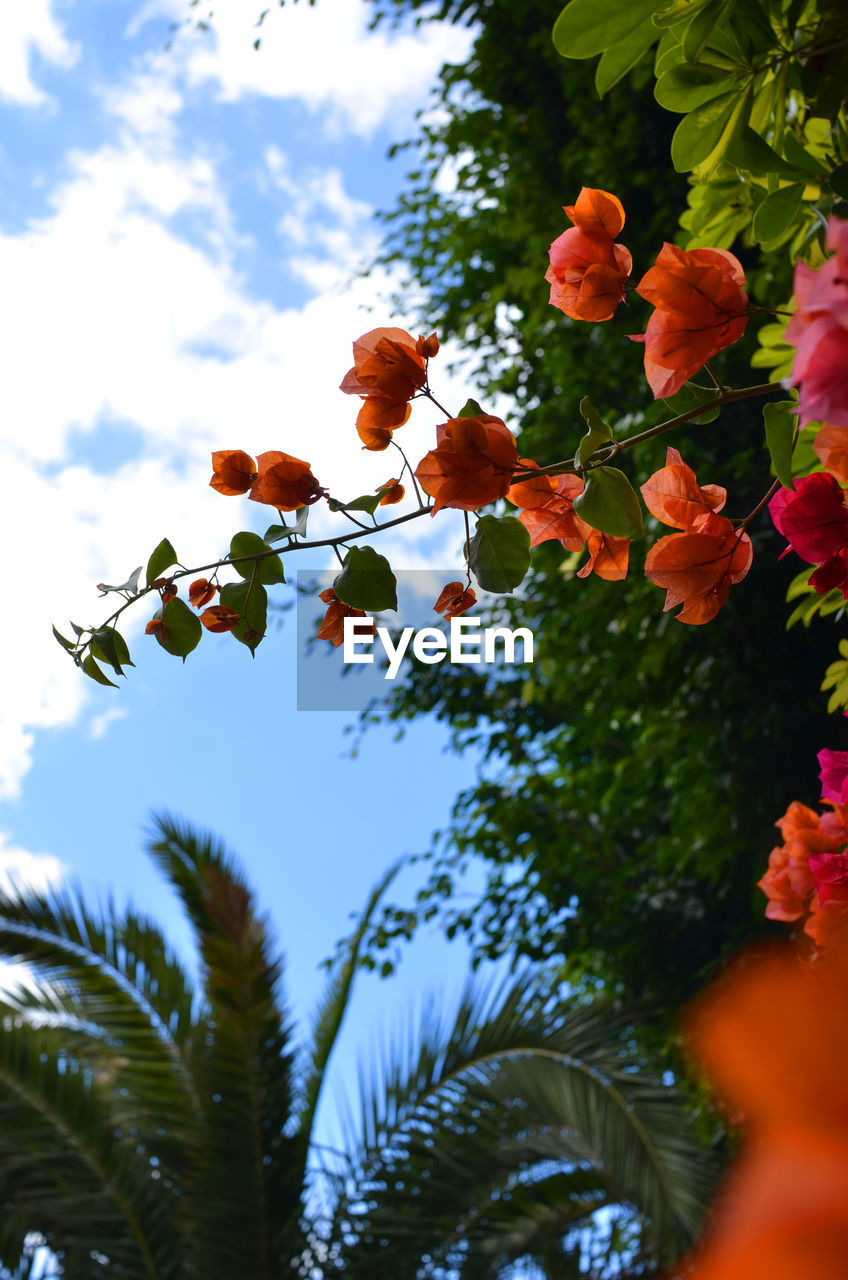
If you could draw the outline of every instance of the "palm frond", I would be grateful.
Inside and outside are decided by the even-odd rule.
[[[221,842],[162,815],[148,850],[177,891],[194,929],[201,962],[206,1017],[192,1054],[192,1066],[202,1110],[202,1144],[191,1177],[193,1239],[189,1257],[189,1274],[205,1278],[241,1274],[264,1280],[286,1275],[293,1253],[299,1252],[302,1180],[296,1143],[286,1132],[292,1115],[292,1073],[291,1031],[282,1007],[281,985],[282,962],[275,949],[269,922],[257,913],[252,892]]]

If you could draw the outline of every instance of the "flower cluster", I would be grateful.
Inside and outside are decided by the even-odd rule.
[[[415,340],[404,330],[397,328],[378,328],[363,335],[353,343],[354,365],[345,376],[339,387],[344,393],[358,395],[365,400],[355,423],[364,448],[371,451],[381,451],[387,448],[394,432],[408,420],[411,410],[409,402],[425,384],[427,377],[427,361],[439,351],[439,343],[435,334]]]
[[[838,587],[848,599],[848,509],[845,502],[845,492],[832,474],[823,471],[796,480],[794,490],[780,488],[768,505],[775,528],[787,539],[789,547],[803,559],[818,566],[809,579],[820,595]]]
[[[281,511],[293,511],[312,504],[327,494],[312,474],[309,463],[276,449],[258,455],[256,462],[242,450],[222,450],[212,453],[213,474],[210,484],[216,491],[228,496],[247,495],[251,500],[270,505]]]
[[[820,948],[828,946],[847,921],[843,921],[848,907],[848,752],[824,750],[819,753],[822,800],[829,808],[821,814],[797,801],[792,802],[784,815],[776,824],[781,832],[783,844],[774,848],[769,855],[769,869],[757,884],[768,898],[765,914],[768,918],[786,922],[803,922],[803,931]]]
[[[574,206],[565,206],[564,211],[574,225],[553,241],[549,249],[550,265],[544,279],[551,284],[550,302],[571,318],[595,322],[608,320],[624,297],[625,285],[632,268],[632,256],[624,246],[613,242],[625,223],[624,210],[618,198],[603,190],[583,188]]]

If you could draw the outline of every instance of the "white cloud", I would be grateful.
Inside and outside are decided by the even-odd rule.
[[[79,55],[79,47],[69,42],[52,12],[51,0],[2,0],[0,7],[0,98],[23,106],[40,106],[48,101],[47,94],[34,82],[31,65],[34,53],[55,65],[67,69],[74,65]]]
[[[59,883],[65,874],[66,869],[59,859],[50,854],[34,854],[11,843],[7,833],[0,831],[0,892],[7,894],[21,887],[35,890],[42,893]]]
[[[73,723],[92,692],[97,710],[118,694],[93,690],[51,638],[50,622],[67,634],[69,617],[84,627],[101,624],[108,611],[93,584],[123,581],[165,534],[187,564],[199,564],[224,551],[235,528],[263,520],[255,504],[219,496],[208,487],[210,451],[217,448],[283,449],[308,459],[321,482],[343,499],[371,491],[400,470],[399,455],[363,453],[353,429],[359,400],[339,394],[338,384],[351,363],[351,339],[380,324],[404,324],[404,318],[364,310],[390,288],[387,276],[349,282],[367,233],[369,208],[348,194],[338,171],[295,173],[279,149],[268,153],[268,176],[312,233],[304,239],[280,199],[282,233],[295,248],[294,267],[319,292],[300,308],[282,308],[251,294],[235,265],[239,240],[213,160],[179,138],[173,69],[158,56],[106,100],[124,128],[119,142],[66,157],[63,181],[52,191],[48,214],[16,234],[0,234],[0,343],[5,363],[0,389],[0,461],[4,477],[0,545],[26,547],[26,560],[15,580],[15,616],[25,621],[0,633],[0,664],[8,674],[0,714],[0,798],[14,798],[31,763],[35,732]],[[440,562],[462,535],[447,518],[403,527],[383,545],[409,568]],[[87,438],[93,432],[123,431],[138,454],[105,474],[85,456]],[[438,412],[424,403],[398,437],[414,461],[430,448]],[[439,378],[447,404],[462,403],[468,393]],[[128,637],[134,641],[152,611],[139,605]],[[313,515],[312,530],[327,536],[331,519],[325,509]],[[174,219],[191,218],[191,240],[174,226]],[[143,661],[143,637],[133,655]]]
[[[126,717],[127,711],[125,707],[112,707],[94,716],[89,724],[89,738],[93,741],[97,741],[104,737],[110,725]]]
[[[426,23],[414,30],[392,31],[385,25],[373,32],[367,26],[374,10],[363,0],[320,0],[313,8],[304,2],[286,5],[280,12],[271,0],[253,5],[246,0],[216,0],[210,32],[204,34],[186,25],[174,41],[173,56],[183,61],[188,80],[194,84],[211,83],[224,101],[234,101],[249,95],[302,101],[313,113],[322,113],[319,128],[369,137],[377,127],[424,106],[442,63],[466,59],[473,35],[467,28],[441,23]],[[132,26],[160,14],[180,23],[185,17],[184,0],[149,0]],[[262,8],[271,10],[259,31],[255,25]],[[258,35],[263,43],[258,51],[253,46]]]

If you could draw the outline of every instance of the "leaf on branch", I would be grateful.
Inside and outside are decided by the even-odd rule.
[[[267,627],[267,592],[257,577],[248,582],[227,584],[222,589],[220,595],[220,605],[233,610],[240,615],[241,621],[230,631],[234,638],[246,645],[252,654],[265,635]]]
[[[369,546],[351,547],[344,559],[342,570],[333,583],[333,589],[338,599],[349,606],[363,610],[367,613],[397,609],[397,584],[388,560]]]
[[[584,490],[574,501],[573,509],[586,523],[603,533],[618,537],[631,538],[639,536],[643,531],[642,513],[638,497],[624,473],[617,469],[605,466],[596,468],[588,473]]]
[[[575,467],[582,468],[599,446],[613,438],[611,428],[601,417],[588,397],[584,397],[580,402],[579,409],[582,416],[587,424],[588,430],[581,439],[575,454],[574,463]]]
[[[334,499],[328,499],[329,509],[334,512],[341,511],[362,511],[373,514],[380,502],[381,494],[365,494],[348,503],[343,503]]]
[[[774,474],[785,488],[794,489],[792,461],[795,433],[798,426],[797,403],[793,401],[781,401],[766,404],[763,410],[766,440]]]
[[[479,520],[475,533],[468,544],[467,550],[469,566],[482,589],[495,593],[511,593],[523,580],[530,566],[530,534],[523,524],[515,517],[497,517],[488,514]]]
[[[248,581],[256,574],[260,583],[271,585],[285,582],[284,568],[280,556],[269,556],[267,541],[251,531],[242,531],[232,537],[228,559],[242,562],[233,563],[233,567],[240,576]],[[253,559],[245,561],[242,557],[254,557],[264,555],[264,560]]]
[[[119,676],[123,674],[122,666],[133,665],[125,639],[114,627],[105,626],[94,632],[90,644],[90,650],[94,657],[107,662]]]
[[[200,641],[203,629],[199,620],[184,601],[177,597],[164,604],[161,614],[161,626],[154,632],[157,642],[167,652],[184,660]]]
[[[106,676],[104,672],[99,668],[93,656],[88,654],[82,664],[82,668],[83,672],[96,682],[102,685],[118,688],[118,686]]]
[[[124,583],[117,585],[113,585],[102,583],[97,583],[97,589],[104,595],[110,592],[114,592],[127,593],[135,596],[138,592],[138,584],[140,576],[142,570],[142,566],[138,566]]]
[[[172,545],[168,539],[164,538],[153,551],[148,562],[146,576],[146,582],[148,587],[157,579],[164,575],[164,571],[177,563],[177,555]]]

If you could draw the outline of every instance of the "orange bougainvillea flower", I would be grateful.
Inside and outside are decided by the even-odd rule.
[[[158,614],[152,618],[147,624],[145,630],[145,634],[155,634],[160,631],[162,631],[164,635],[163,620]]]
[[[200,621],[207,630],[214,633],[222,633],[232,630],[241,621],[241,615],[230,607],[222,605],[215,605],[205,610],[200,616]]]
[[[608,535],[592,529],[588,539],[589,560],[578,570],[577,577],[584,578],[592,573],[605,581],[619,581],[626,578],[628,568],[630,539]]]
[[[549,247],[550,265],[544,279],[551,285],[550,303],[572,318],[595,322],[609,320],[624,295],[624,287],[632,268],[632,259],[628,250],[613,240],[621,232],[625,219],[623,207],[617,197],[599,189],[583,188],[574,206],[565,206],[565,212],[574,225],[561,234]]]
[[[641,488],[646,507],[663,523],[685,531],[661,538],[649,552],[645,562],[645,574],[657,585],[667,589],[664,611],[683,604],[677,620],[694,625],[702,625],[715,617],[728,598],[729,587],[745,578],[752,560],[752,547],[748,535],[736,530],[730,520],[715,513],[725,504],[726,491],[718,485],[699,486],[694,471],[685,464],[677,450],[669,447],[665,467],[654,473]]]
[[[544,475],[523,478],[511,485],[506,494],[509,501],[521,509],[519,518],[530,534],[532,548],[548,540],[558,539],[568,551],[580,551],[592,532],[592,528],[573,512],[573,501],[584,489],[583,479],[570,473],[553,477]],[[538,463],[523,458],[519,464],[520,468],[529,470],[538,469]]]
[[[844,484],[848,484],[848,427],[842,426],[824,425],[817,432],[813,446],[814,451],[826,471]]]
[[[394,505],[400,502],[403,498],[405,494],[405,487],[399,483],[398,478],[392,478],[376,489],[375,492],[380,494],[380,506]]]
[[[673,396],[713,355],[740,339],[747,325],[747,298],[744,292],[745,278],[740,262],[726,250],[705,248],[686,251],[666,242],[656,261],[637,286],[637,293],[656,308],[650,319],[645,335],[630,335],[632,340],[645,343],[645,374],[657,399]]]
[[[768,900],[765,912],[767,918],[787,922],[803,921],[803,932],[820,949],[830,946],[842,926],[842,917],[848,915],[848,855],[844,851],[848,841],[848,805],[825,799],[830,811],[822,814],[796,801],[792,801],[784,816],[775,824],[780,830],[785,844],[772,850],[767,871],[757,884]]]
[[[192,582],[189,589],[189,602],[195,608],[200,609],[211,602],[220,588],[216,585],[211,583],[203,577]]]
[[[437,428],[437,448],[426,455],[414,472],[425,491],[435,499],[432,515],[444,507],[473,511],[506,495],[518,458],[516,441],[501,419],[483,413],[474,417],[451,419]]]
[[[348,371],[339,387],[344,393],[361,395],[366,400],[357,418],[357,429],[365,448],[374,451],[385,449],[391,440],[392,432],[405,423],[410,414],[409,401],[426,382],[426,360],[437,353],[439,343],[435,334],[417,340],[400,328],[378,328],[363,335],[353,343],[354,367]]]
[[[161,599],[164,605],[175,598],[179,592],[173,578],[161,577],[153,581],[150,585],[154,588],[159,590]]]
[[[316,639],[327,639],[336,647],[342,645],[344,637],[344,619],[348,617],[357,618],[366,617],[364,611],[351,607],[339,600],[332,588],[328,588],[320,593],[319,597],[323,602],[328,604],[328,608],[320,628],[316,635]],[[365,635],[367,630],[363,628],[360,634]],[[374,631],[374,623],[370,628]]]
[[[282,511],[292,511],[311,504],[326,494],[310,470],[310,464],[280,451],[273,450],[258,455],[258,476],[249,493],[250,500],[270,505]]]
[[[742,1152],[717,1200],[700,1248],[674,1272],[693,1280],[844,1280],[848,1255],[848,1095],[844,1066],[848,1052],[848,935],[843,922],[831,951],[812,967],[802,967],[792,947],[740,958],[703,996],[688,1019],[691,1050],[729,1109],[744,1116]]]
[[[221,450],[212,453],[213,476],[209,484],[220,493],[230,496],[245,494],[257,478],[257,466],[255,461],[242,450]]]
[[[434,606],[434,611],[443,615],[447,619],[460,616],[476,603],[476,594],[472,587],[464,587],[461,581],[448,583],[440,594]]]

